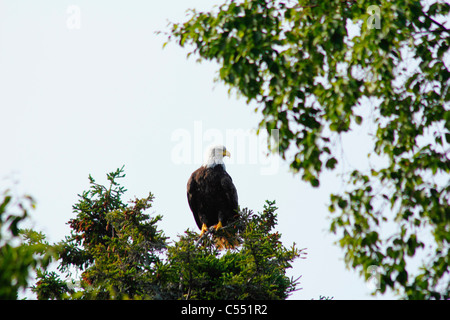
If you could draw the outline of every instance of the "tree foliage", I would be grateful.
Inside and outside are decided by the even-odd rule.
[[[450,6],[446,1],[423,2],[417,1],[386,1],[244,0],[225,2],[208,13],[191,10],[187,22],[171,24],[169,38],[190,49],[198,58],[216,61],[219,66],[218,78],[255,105],[262,116],[260,129],[279,129],[279,145],[271,146],[290,162],[290,167],[315,188],[320,185],[320,173],[325,169],[334,170],[338,164],[336,145],[342,135],[361,125],[372,126],[372,157],[381,160],[371,164],[371,170],[356,169],[345,175],[347,190],[341,194],[332,194],[330,201],[331,223],[330,230],[340,237],[339,244],[345,251],[347,265],[360,270],[368,279],[370,266],[378,266],[381,270],[379,292],[393,289],[405,298],[449,298],[450,220],[450,158],[450,80],[450,29],[448,25]],[[426,248],[426,257],[418,270],[407,267],[407,261]]]
[[[52,250],[44,240],[44,236],[40,233],[27,229],[20,230],[20,224],[28,219],[29,211],[35,207],[35,201],[29,196],[20,197],[17,199],[7,191],[2,195],[0,202],[0,300],[7,299],[17,299],[20,291],[26,289],[29,283],[32,269],[36,270],[41,267],[46,267],[51,260],[52,254]]]
[[[303,253],[295,247],[285,248],[280,241],[281,235],[274,230],[276,223],[275,202],[267,202],[261,214],[254,214],[246,209],[241,212],[241,220],[216,232],[209,231],[200,239],[198,233],[188,230],[175,242],[171,242],[157,226],[162,216],[146,213],[151,208],[154,198],[150,193],[148,197],[124,203],[121,198],[126,190],[117,181],[124,176],[122,168],[107,175],[109,186],[100,185],[90,176],[90,189],[82,193],[78,202],[72,207],[77,216],[69,221],[71,233],[64,241],[54,245],[59,254],[58,265],[59,273],[38,271],[38,280],[33,289],[39,299],[285,299],[292,291],[297,290],[298,281],[287,277],[286,270],[291,267],[291,262]],[[215,236],[234,237],[240,244],[235,250],[220,251],[216,245]],[[68,281],[61,280],[63,273]],[[72,275],[79,274],[79,278]]]

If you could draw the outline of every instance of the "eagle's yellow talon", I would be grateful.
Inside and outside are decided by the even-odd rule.
[[[219,223],[214,227],[216,231],[223,227],[222,223],[221,222],[220,220]]]
[[[203,235],[208,229],[206,225],[207,224],[202,224],[202,229],[201,230],[200,237],[204,236]]]

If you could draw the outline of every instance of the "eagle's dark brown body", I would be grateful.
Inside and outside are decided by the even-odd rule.
[[[216,225],[220,222],[225,226],[236,219],[238,214],[238,197],[236,189],[230,176],[225,170],[224,166],[220,165],[210,167],[203,166],[193,172],[187,183],[187,192],[188,202],[198,226],[201,230],[204,223],[208,228]]]

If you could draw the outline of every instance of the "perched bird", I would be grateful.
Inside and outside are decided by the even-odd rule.
[[[188,181],[187,186],[187,197],[190,208],[193,213],[197,225],[201,231],[200,237],[212,226],[217,230],[235,221],[239,217],[238,212],[238,196],[237,191],[230,176],[227,172],[223,159],[226,156],[230,157],[230,154],[224,146],[214,146],[208,150],[205,162],[200,168],[193,172]],[[234,248],[234,244],[225,243],[222,238],[222,246]]]

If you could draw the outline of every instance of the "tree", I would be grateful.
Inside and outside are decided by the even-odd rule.
[[[341,239],[337,242],[344,250],[347,265],[359,270],[369,280],[373,266],[380,268],[378,292],[392,289],[407,299],[449,298],[450,284],[448,280],[450,253],[450,186],[449,182],[450,164],[449,51],[450,45],[449,4],[442,1],[427,3],[416,1],[386,1],[245,0],[227,1],[210,12],[197,12],[191,9],[187,22],[171,24],[168,38],[187,48],[201,60],[213,60],[219,64],[218,79],[257,106],[255,111],[262,113],[259,129],[279,129],[279,146],[268,140],[269,149],[280,151],[281,156],[290,162],[290,167],[314,187],[319,187],[321,172],[325,169],[333,170],[338,166],[337,147],[342,135],[363,124],[372,126],[373,151],[368,155],[372,160],[370,170],[355,169],[345,175],[347,191],[330,195],[331,231]],[[426,249],[426,258],[418,271],[409,267],[407,261]]]
[[[294,259],[301,256],[304,252],[294,246],[285,249],[280,240],[281,235],[274,230],[276,223],[275,202],[267,202],[261,214],[255,214],[245,208],[241,213],[241,220],[216,232],[210,229],[201,239],[198,233],[188,230],[175,242],[171,243],[157,225],[162,216],[146,213],[152,206],[154,198],[152,194],[145,198],[133,200],[126,205],[121,198],[126,190],[117,181],[124,176],[123,167],[107,175],[109,186],[100,185],[89,175],[90,189],[82,193],[78,202],[72,207],[77,216],[70,220],[71,234],[54,246],[59,255],[58,272],[38,272],[38,280],[33,289],[39,299],[285,299],[292,291],[297,290],[298,280],[288,278],[285,274]],[[233,250],[220,251],[215,244],[216,235],[236,238],[240,245]],[[76,272],[81,275],[78,279],[71,276]],[[63,273],[69,281],[60,280]]]
[[[9,299],[17,299],[19,291],[27,288],[32,269],[45,268],[51,260],[52,255],[52,251],[44,240],[43,234],[27,229],[20,230],[19,225],[28,219],[28,212],[35,207],[35,203],[32,197],[27,196],[15,198],[8,190],[3,195],[0,204],[0,300]]]

